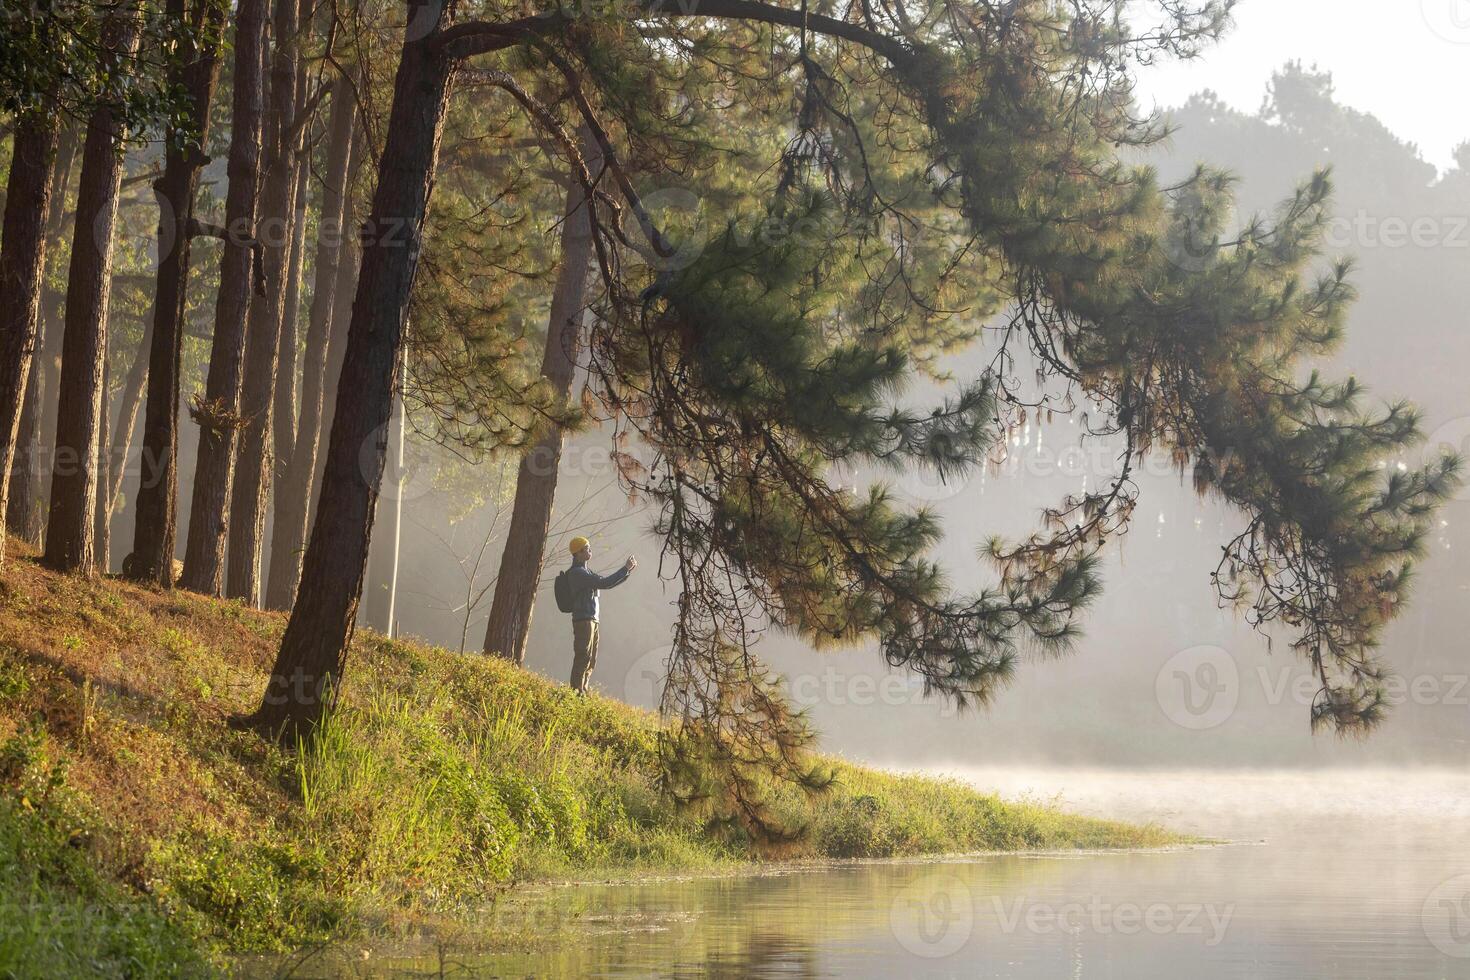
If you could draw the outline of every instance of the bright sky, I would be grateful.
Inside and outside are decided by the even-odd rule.
[[[1225,39],[1194,62],[1162,64],[1142,71],[1138,93],[1142,104],[1177,105],[1194,92],[1211,88],[1233,107],[1250,112],[1259,108],[1272,71],[1292,59],[1332,72],[1339,102],[1374,114],[1400,137],[1418,143],[1423,158],[1444,170],[1452,165],[1454,148],[1470,136],[1470,0],[1242,0],[1235,11],[1235,26]]]

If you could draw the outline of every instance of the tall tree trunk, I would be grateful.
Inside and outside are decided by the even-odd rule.
[[[50,472],[47,450],[54,442],[54,412],[47,407],[55,404],[59,372],[64,302],[60,291],[45,280],[43,264],[37,341],[38,355],[33,360],[11,474],[6,520],[11,533],[36,546],[41,545],[45,524],[46,478]],[[80,140],[80,127],[64,124],[50,179],[45,232],[47,257],[54,253],[65,226],[65,200]]]
[[[292,458],[297,429],[299,313],[307,218],[307,181],[309,169],[304,158],[296,166],[291,244],[287,265],[281,327],[277,356],[278,365],[273,432],[275,455],[275,478],[279,478],[282,468]]]
[[[93,517],[94,525],[94,559],[96,571],[104,575],[110,570],[110,509],[106,494],[110,484],[110,449],[108,438],[112,377],[111,363],[104,334],[102,384],[99,398],[98,471]]]
[[[294,173],[291,244],[287,260],[286,280],[277,361],[279,365],[276,384],[273,435],[275,451],[275,471],[272,479],[279,479],[281,468],[291,459],[297,427],[299,316],[307,219],[310,161],[304,135],[293,149]],[[308,80],[305,59],[298,48],[293,116],[299,118],[307,109]],[[313,0],[299,0],[298,25],[304,35],[310,21]],[[330,33],[329,15],[324,15],[324,29]]]
[[[151,326],[145,326],[141,345],[135,354],[118,396],[118,408],[109,452],[106,456],[105,513],[109,522],[116,512],[126,474],[128,457],[136,426],[138,411],[142,404],[144,389],[148,374]]]
[[[8,517],[13,527],[19,524],[23,538],[38,547],[43,541],[49,495],[50,453],[54,447],[57,397],[59,385],[62,337],[64,333],[64,293],[49,283],[42,286],[39,360],[33,362],[32,373],[37,383],[36,398],[36,438],[30,447],[18,447],[17,461],[12,468],[12,495]],[[25,489],[16,497],[15,490],[17,475],[25,479]],[[26,473],[17,472],[24,465]]]
[[[227,0],[195,0],[193,11],[186,13],[185,0],[167,0],[169,19],[183,21],[186,16],[196,30],[186,33],[193,48],[182,52],[170,75],[171,85],[189,94],[188,141],[184,142],[178,129],[171,129],[165,142],[165,168],[154,186],[160,209],[159,228],[160,256],[153,310],[142,446],[142,467],[137,501],[133,547],[123,573],[141,581],[150,581],[167,588],[173,586],[177,528],[177,465],[182,344],[191,253],[191,228],[200,173],[209,158],[204,154],[217,79]]]
[[[68,277],[61,375],[58,396],[57,431],[44,562],[58,570],[90,575],[95,573],[94,523],[100,464],[99,451],[105,421],[102,403],[113,242],[123,164],[121,145],[123,122],[105,99],[92,113],[87,124]],[[136,45],[138,26],[134,18],[112,17],[104,25],[104,57],[127,58]]]
[[[405,406],[402,391],[406,384],[405,365],[400,346],[399,383],[395,392],[389,426],[387,456],[389,464],[383,478],[387,507],[378,519],[381,547],[369,559],[368,590],[364,600],[365,620],[368,626],[387,636],[396,636],[396,605],[400,571],[406,425]]]
[[[203,402],[195,404],[192,414],[200,426],[199,446],[181,585],[189,589],[216,596],[223,591],[225,549],[239,416],[246,327],[251,301],[258,183],[262,135],[264,50],[266,0],[239,0],[236,16],[235,63],[231,142],[227,167],[226,236],[222,257],[211,356]]]
[[[45,346],[43,316],[37,343],[38,355],[33,360],[26,387],[17,432],[15,453],[11,469],[5,518],[8,533],[32,545],[39,543],[42,525],[39,519],[39,475],[36,471],[40,458],[40,434],[45,371],[43,350]]]
[[[329,121],[327,157],[314,264],[314,282],[309,310],[302,381],[300,417],[293,448],[274,499],[274,521],[266,601],[267,608],[287,611],[294,601],[306,535],[312,488],[317,464],[329,348],[329,330],[334,314],[334,296],[345,295],[343,306],[350,304],[350,296],[338,290],[339,267],[350,270],[350,255],[344,240],[350,220],[346,207],[347,185],[352,171],[356,107],[353,88],[345,77],[334,83]]]
[[[10,477],[21,429],[22,411],[31,377],[38,330],[37,325],[46,246],[45,230],[59,130],[59,113],[45,110],[28,114],[17,123],[5,201],[3,242],[0,246],[0,514],[7,513]],[[0,562],[4,555],[5,536],[0,533]]]
[[[249,315],[245,370],[241,398],[241,427],[229,522],[226,595],[254,605],[258,602],[263,533],[272,475],[272,430],[287,264],[289,258],[295,177],[294,143],[290,131],[296,103],[296,23],[299,0],[276,0],[267,128],[267,164],[264,171],[259,226],[264,247],[265,295],[252,304]]]
[[[358,222],[352,186],[349,182],[345,228],[345,237],[339,262],[326,354],[326,372],[322,389],[323,407],[319,428],[321,443],[318,448],[317,466],[312,476],[311,505],[313,516],[319,503],[326,462],[326,442],[335,419],[343,364],[348,340],[362,259],[362,248],[358,238],[364,224]],[[365,134],[359,132],[354,144],[354,157],[366,151]]]
[[[379,483],[382,476],[398,353],[432,186],[452,62],[436,45],[445,11],[435,0],[414,0],[407,6],[409,26],[399,63],[374,202],[365,235],[363,255],[329,443],[319,511],[306,552],[298,594],[263,701],[250,722],[285,737],[311,729],[329,707],[341,675],[362,588]]]
[[[550,524],[564,434],[558,426],[547,432],[520,461],[511,519],[498,573],[484,644],[485,653],[495,653],[522,665],[543,564],[546,539]],[[581,185],[575,179],[568,184],[565,219],[562,225],[560,267],[553,295],[541,370],[562,400],[570,395],[576,367],[580,330],[591,267],[593,245],[589,218]],[[584,128],[581,134],[582,151],[590,169],[595,167],[600,156],[595,141]]]

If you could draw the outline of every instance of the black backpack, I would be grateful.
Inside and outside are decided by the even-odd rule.
[[[556,575],[554,582],[554,593],[556,604],[560,612],[569,614],[573,612],[573,602],[572,585],[570,577],[570,569],[565,569]]]

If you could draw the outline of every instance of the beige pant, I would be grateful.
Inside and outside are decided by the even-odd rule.
[[[585,693],[595,664],[598,645],[598,623],[593,620],[575,620],[573,624],[574,630],[574,656],[570,682],[572,688],[579,693]]]

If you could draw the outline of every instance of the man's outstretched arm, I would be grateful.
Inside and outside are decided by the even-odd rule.
[[[633,569],[637,567],[637,560],[630,556],[623,566],[616,571],[606,576],[599,576],[589,571],[596,583],[596,587],[600,589],[610,589],[620,584],[626,580]]]

